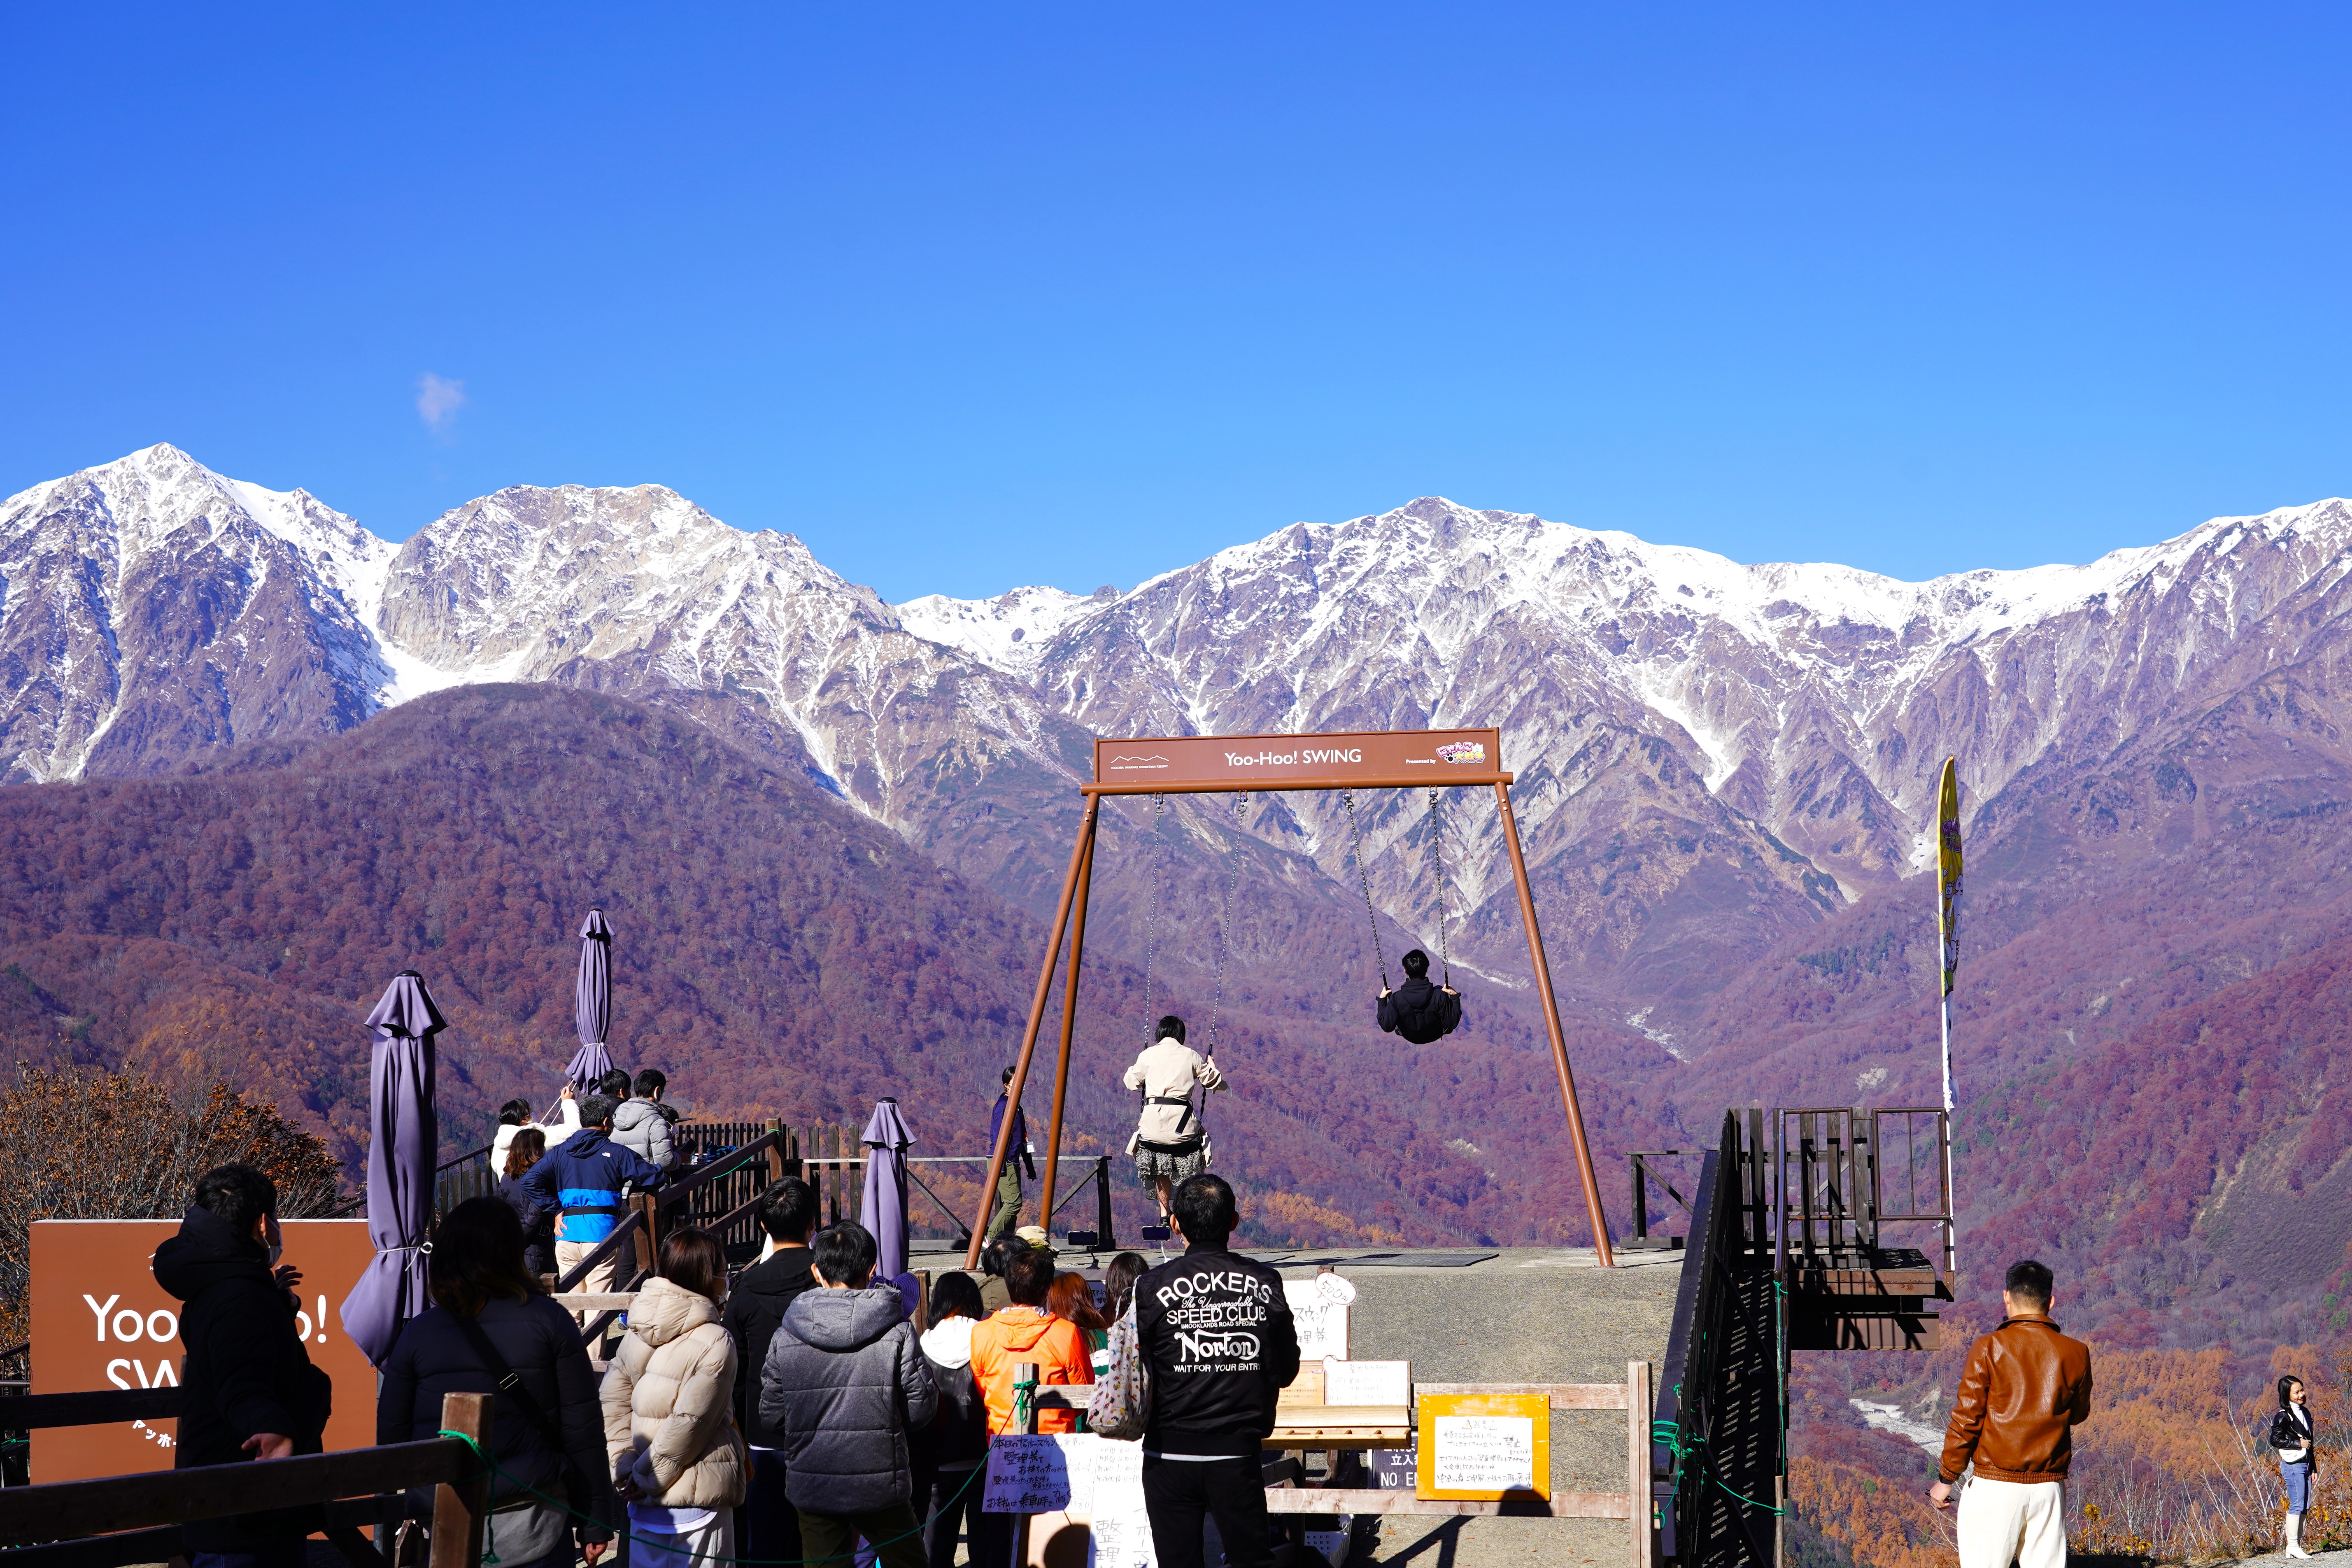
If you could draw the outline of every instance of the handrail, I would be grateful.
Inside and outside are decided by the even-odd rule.
[[[589,1273],[617,1251],[622,1241],[634,1234],[642,1218],[642,1211],[632,1208],[617,1221],[612,1233],[582,1260],[559,1278],[554,1291],[561,1294],[585,1279]]]
[[[681,1181],[666,1184],[654,1192],[659,1208],[667,1209],[682,1201],[702,1186],[740,1170],[753,1156],[782,1146],[782,1134],[778,1130],[771,1130],[718,1160],[698,1169]]]
[[[0,1421],[11,1429],[31,1430],[107,1424],[122,1421],[176,1418],[182,1412],[183,1390],[175,1386],[26,1394],[12,1397],[0,1409]]]
[[[461,1483],[472,1478],[478,1461],[464,1442],[437,1436],[422,1441],[285,1458],[185,1468],[0,1489],[0,1544],[8,1546],[214,1519],[341,1498],[398,1491],[420,1485]]]

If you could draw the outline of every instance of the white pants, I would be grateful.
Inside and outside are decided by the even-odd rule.
[[[1957,1532],[1961,1568],[2008,1568],[2013,1558],[2021,1568],[2065,1568],[2067,1546],[2063,1518],[2063,1482],[2018,1483],[1975,1478],[1959,1496]]]
[[[633,1528],[635,1538],[630,1544],[633,1568],[693,1568],[698,1563],[709,1568],[730,1568],[726,1564],[710,1564],[712,1558],[733,1558],[736,1554],[733,1507],[723,1507],[711,1511],[709,1521],[696,1529],[677,1532]]]

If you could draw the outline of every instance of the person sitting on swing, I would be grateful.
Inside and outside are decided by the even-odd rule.
[[[1408,978],[1396,990],[1382,989],[1376,1005],[1377,1021],[1382,1031],[1398,1034],[1412,1044],[1426,1045],[1453,1031],[1462,1021],[1461,994],[1450,986],[1435,986],[1427,978],[1428,956],[1417,948],[1406,953],[1402,961]]]
[[[1124,1086],[1145,1095],[1138,1128],[1129,1145],[1141,1185],[1155,1194],[1161,1226],[1168,1225],[1173,1186],[1209,1169],[1212,1149],[1204,1126],[1193,1104],[1191,1092],[1196,1084],[1208,1090],[1225,1090],[1227,1084],[1213,1062],[1185,1045],[1186,1026],[1180,1017],[1171,1015],[1159,1020],[1153,1042],[1124,1074]]]

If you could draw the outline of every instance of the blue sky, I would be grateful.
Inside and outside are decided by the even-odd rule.
[[[1759,559],[1834,559],[1904,576],[2084,558],[2236,512],[2352,492],[2346,17],[2342,7],[1300,5],[12,8],[0,35],[14,65],[1,106],[0,494],[165,439],[232,476],[311,491],[395,539],[471,497],[510,483],[669,484],[734,524],[798,531],[826,563],[892,596],[1134,582],[1297,520],[1337,521],[1427,493]]]

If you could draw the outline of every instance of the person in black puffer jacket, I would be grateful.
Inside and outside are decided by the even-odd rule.
[[[443,1395],[452,1393],[495,1393],[509,1370],[528,1399],[500,1393],[493,1403],[491,1445],[504,1475],[494,1478],[486,1548],[512,1568],[571,1568],[575,1542],[592,1564],[611,1542],[617,1514],[608,1472],[598,1387],[577,1325],[524,1268],[522,1231],[510,1206],[493,1196],[458,1204],[436,1227],[429,1267],[434,1306],[405,1325],[382,1369],[375,1442],[390,1445],[429,1438],[440,1429]],[[597,1523],[584,1525],[524,1489],[530,1489],[591,1515]],[[411,1509],[430,1518],[430,1489],[412,1495]],[[470,1323],[504,1367],[495,1367],[466,1330]]]
[[[1376,1019],[1382,1031],[1398,1034],[1412,1044],[1427,1045],[1453,1031],[1462,1021],[1461,994],[1452,987],[1433,985],[1425,976],[1430,963],[1425,952],[1416,949],[1406,953],[1402,961],[1408,978],[1401,987],[1381,992],[1376,1005]]]
[[[877,1547],[883,1568],[926,1568],[912,1495],[912,1464],[908,1434],[931,1422],[938,1399],[897,1287],[868,1288],[877,1251],[873,1236],[851,1221],[821,1229],[812,1242],[812,1267],[821,1288],[793,1300],[772,1342],[762,1375],[761,1419],[783,1436],[790,1499],[798,1511],[804,1561],[814,1565],[850,1559],[856,1537],[862,1535]]]
[[[276,1266],[281,1245],[274,1182],[256,1168],[230,1163],[202,1175],[178,1234],[157,1247],[152,1267],[159,1286],[184,1303],[179,1321],[185,1355],[180,1375],[184,1401],[173,1466],[184,1468],[319,1453],[332,1403],[328,1374],[310,1363],[297,1322],[299,1271]],[[323,1522],[318,1505],[189,1523],[182,1531],[190,1560],[200,1568],[299,1568],[305,1557],[304,1538]]]
[[[919,1342],[939,1400],[932,1422],[911,1435],[914,1468],[913,1506],[918,1518],[929,1519],[924,1537],[930,1568],[953,1568],[960,1536],[970,1534],[971,1561],[983,1564],[990,1560],[983,1549],[990,1538],[982,1507],[985,1480],[980,1474],[989,1445],[987,1404],[971,1368],[971,1331],[985,1314],[980,1289],[968,1274],[948,1271],[934,1284],[930,1299],[931,1325]]]
[[[1139,1350],[1149,1368],[1153,1400],[1143,1436],[1142,1486],[1160,1568],[1202,1568],[1204,1514],[1215,1517],[1229,1568],[1270,1568],[1272,1562],[1259,1450],[1274,1426],[1278,1394],[1298,1373],[1299,1350],[1281,1278],[1273,1268],[1226,1250],[1237,1213],[1231,1187],[1214,1173],[1190,1176],[1174,1189],[1171,1217],[1189,1243],[1185,1256],[1145,1272],[1135,1283],[1133,1300]]]
[[[787,1177],[770,1184],[758,1200],[754,1216],[773,1247],[770,1254],[735,1278],[722,1310],[722,1321],[735,1342],[737,1353],[736,1418],[751,1453],[746,1500],[737,1515],[737,1542],[742,1556],[753,1562],[791,1563],[802,1558],[797,1516],[789,1498],[782,1436],[760,1418],[761,1373],[775,1333],[793,1301],[816,1287],[807,1244],[820,1208],[815,1190],[800,1178]]]

